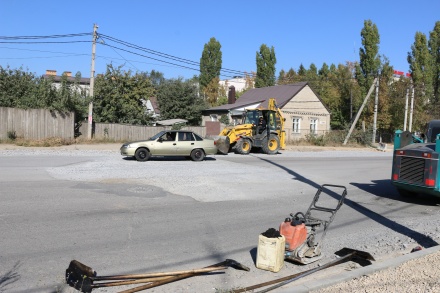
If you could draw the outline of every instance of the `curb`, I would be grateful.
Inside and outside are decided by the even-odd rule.
[[[285,293],[306,293],[311,291],[325,288],[363,276],[368,275],[384,270],[397,267],[406,262],[415,259],[420,258],[433,253],[440,251],[440,245],[436,246],[411,253],[406,254],[399,257],[372,264],[368,266],[353,270],[343,274],[332,276],[328,278],[320,280],[316,280],[309,284],[304,284],[296,286],[292,286],[294,283],[286,285],[286,288],[282,288],[276,292]]]

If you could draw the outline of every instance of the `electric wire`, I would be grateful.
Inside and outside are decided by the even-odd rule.
[[[0,36],[0,40],[12,40],[31,39],[42,39],[57,38],[76,37],[81,36],[92,35],[92,33],[79,33],[75,34],[70,34],[58,35],[38,36]]]
[[[200,66],[200,63],[198,62],[183,58],[178,57],[168,54],[157,51],[143,47],[130,43],[123,41],[107,35],[103,34],[98,34],[98,38],[106,39],[120,44],[128,47],[149,53],[154,55],[173,60],[179,62],[184,63],[189,65],[193,65]],[[245,72],[226,68],[222,68],[219,70],[226,72],[226,73],[244,75],[250,75],[250,73]]]

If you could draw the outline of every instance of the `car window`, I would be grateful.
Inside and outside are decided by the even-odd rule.
[[[176,137],[176,132],[166,132],[159,138],[163,139],[161,140],[165,142],[168,141],[175,141]]]
[[[166,132],[162,131],[149,138],[149,140],[155,140],[160,137]]]
[[[190,132],[179,132],[178,136],[178,140],[181,141],[193,141],[195,140],[192,133]]]
[[[203,141],[203,138],[202,138],[198,135],[194,133],[193,134],[194,136],[196,141]]]

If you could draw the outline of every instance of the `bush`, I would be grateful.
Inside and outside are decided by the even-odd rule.
[[[7,134],[8,139],[12,140],[13,141],[17,139],[17,136],[15,131],[8,131]]]

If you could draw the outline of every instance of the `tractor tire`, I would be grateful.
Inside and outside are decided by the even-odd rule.
[[[268,154],[277,154],[280,148],[280,141],[278,136],[273,134],[270,134],[269,139],[267,139],[267,136],[263,139],[262,144],[262,149],[263,153]]]
[[[236,142],[235,151],[237,154],[248,155],[250,152],[252,148],[252,144],[250,140],[245,138],[242,138]]]
[[[143,148],[138,148],[135,153],[135,157],[137,161],[142,161],[140,162],[148,161],[151,155],[149,151],[147,149]]]

